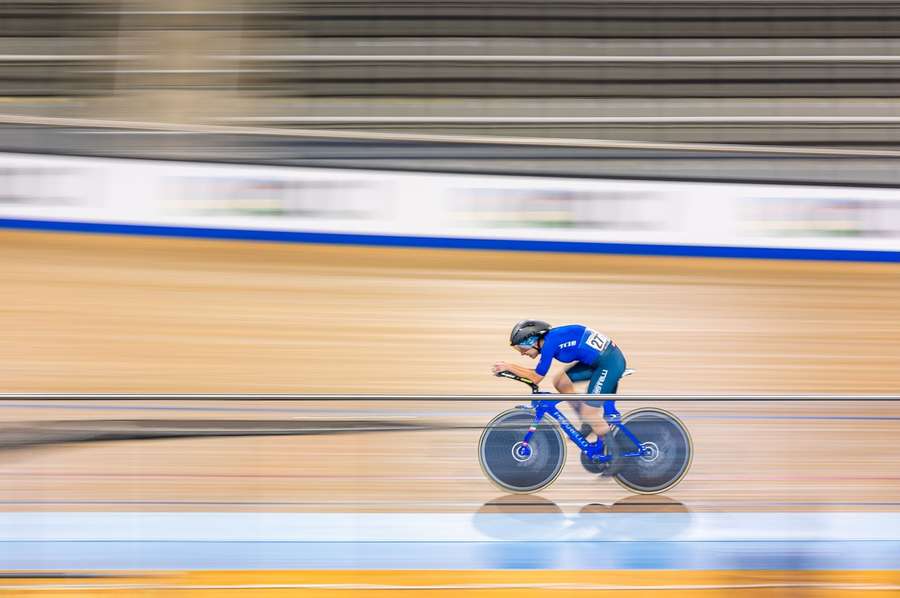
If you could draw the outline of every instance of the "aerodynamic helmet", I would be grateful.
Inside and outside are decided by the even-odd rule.
[[[551,325],[547,322],[536,320],[524,320],[517,323],[513,328],[510,335],[510,345],[515,346],[523,346],[530,347],[535,345],[539,339],[551,329]]]

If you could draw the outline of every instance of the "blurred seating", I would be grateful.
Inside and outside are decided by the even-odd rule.
[[[0,6],[0,98],[3,113],[294,128],[707,143],[895,147],[900,119],[900,6],[896,2],[835,0],[782,2],[714,0],[687,3],[671,0],[545,2],[534,0],[503,2],[416,0],[386,2],[263,0],[90,0],[11,0]],[[645,153],[617,155],[618,166],[575,169],[599,173],[657,171],[657,163],[644,163]],[[731,177],[761,176],[786,167],[767,161],[734,166]],[[271,143],[241,145],[240,150],[272,159]],[[880,177],[854,164],[850,179]],[[697,163],[672,169],[674,173],[697,169]],[[700,170],[717,173],[721,164]],[[231,155],[235,146],[218,150]]]

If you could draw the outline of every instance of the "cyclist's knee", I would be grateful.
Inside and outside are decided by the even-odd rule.
[[[554,388],[560,393],[567,394],[571,394],[575,392],[574,386],[571,380],[565,372],[559,372],[553,379]]]
[[[592,405],[584,405],[582,409],[581,416],[583,421],[589,424],[595,433],[601,436],[607,433],[610,429],[610,427],[604,416],[603,409]]]

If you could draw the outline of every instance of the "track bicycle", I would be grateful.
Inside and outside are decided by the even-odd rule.
[[[486,476],[501,489],[516,493],[533,493],[548,487],[560,474],[566,461],[566,445],[562,432],[580,449],[582,466],[591,473],[602,474],[615,463],[609,474],[624,488],[639,494],[657,494],[670,489],[684,478],[692,462],[693,446],[689,431],[676,416],[659,408],[641,408],[621,416],[612,399],[604,401],[604,417],[612,429],[603,438],[591,443],[556,407],[563,399],[534,398],[529,406],[521,405],[499,414],[487,424],[479,440],[479,461]],[[545,395],[533,381],[504,370],[496,375],[528,384],[534,395]]]

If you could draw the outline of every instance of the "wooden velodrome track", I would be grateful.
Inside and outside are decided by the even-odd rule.
[[[876,264],[662,258],[294,245],[0,232],[0,270],[3,274],[0,349],[2,385],[7,392],[202,392],[494,394],[509,392],[509,382],[487,376],[492,361],[514,357],[505,342],[512,323],[523,317],[541,317],[555,323],[588,322],[615,338],[639,373],[627,383],[627,393],[892,393],[900,391],[900,266]]]
[[[300,393],[513,394],[526,390],[488,374],[493,360],[515,358],[505,341],[511,323],[522,317],[542,317],[554,322],[589,322],[615,338],[639,373],[623,382],[621,395],[659,393],[896,393],[900,387],[900,265],[687,259],[265,244],[3,231],[0,235],[0,327],[0,379],[5,392]],[[479,428],[491,415],[515,403],[394,402],[362,403],[116,404],[40,405],[5,400],[0,415],[7,430],[42,421],[128,428],[138,420],[200,419],[207,428],[218,420],[393,419],[464,427],[436,431],[369,434],[192,439],[52,445],[0,452],[0,505],[6,509],[186,508],[199,509],[471,510],[503,494],[485,481],[474,457]],[[899,403],[722,403],[666,404],[686,420],[694,436],[697,456],[689,477],[669,495],[694,509],[771,508],[896,508],[900,503],[900,446],[897,442]],[[570,450],[568,470],[543,498],[571,508],[628,496],[614,484],[585,475]]]
[[[666,404],[690,426],[695,442],[695,464],[684,481],[664,497],[639,498],[582,471],[572,450],[562,478],[539,496],[512,499],[486,482],[474,453],[480,426],[511,402],[451,402],[453,394],[512,394],[525,390],[488,375],[493,360],[514,358],[505,341],[511,322],[529,316],[590,323],[615,338],[639,373],[622,385],[622,410],[638,405],[626,395],[658,393],[896,393],[900,387],[900,266],[850,263],[776,262],[364,248],[3,232],[0,236],[0,378],[4,392],[261,393],[387,393],[448,395],[448,401],[412,402],[29,402],[13,398],[0,401],[0,509],[7,511],[278,511],[511,513],[513,530],[517,510],[549,512],[897,510],[900,505],[900,402],[731,402]],[[189,571],[92,578],[7,577],[0,585],[7,595],[69,595],[73,589],[97,595],[224,595],[249,588],[252,595],[356,596],[366,589],[417,588],[432,593],[500,596],[588,589],[607,594],[693,596],[700,590],[717,595],[844,595],[891,596],[900,583],[896,571],[521,571]],[[169,427],[209,429],[316,421],[337,427],[349,420],[428,422],[436,428],[429,431],[82,442],[96,432]]]

